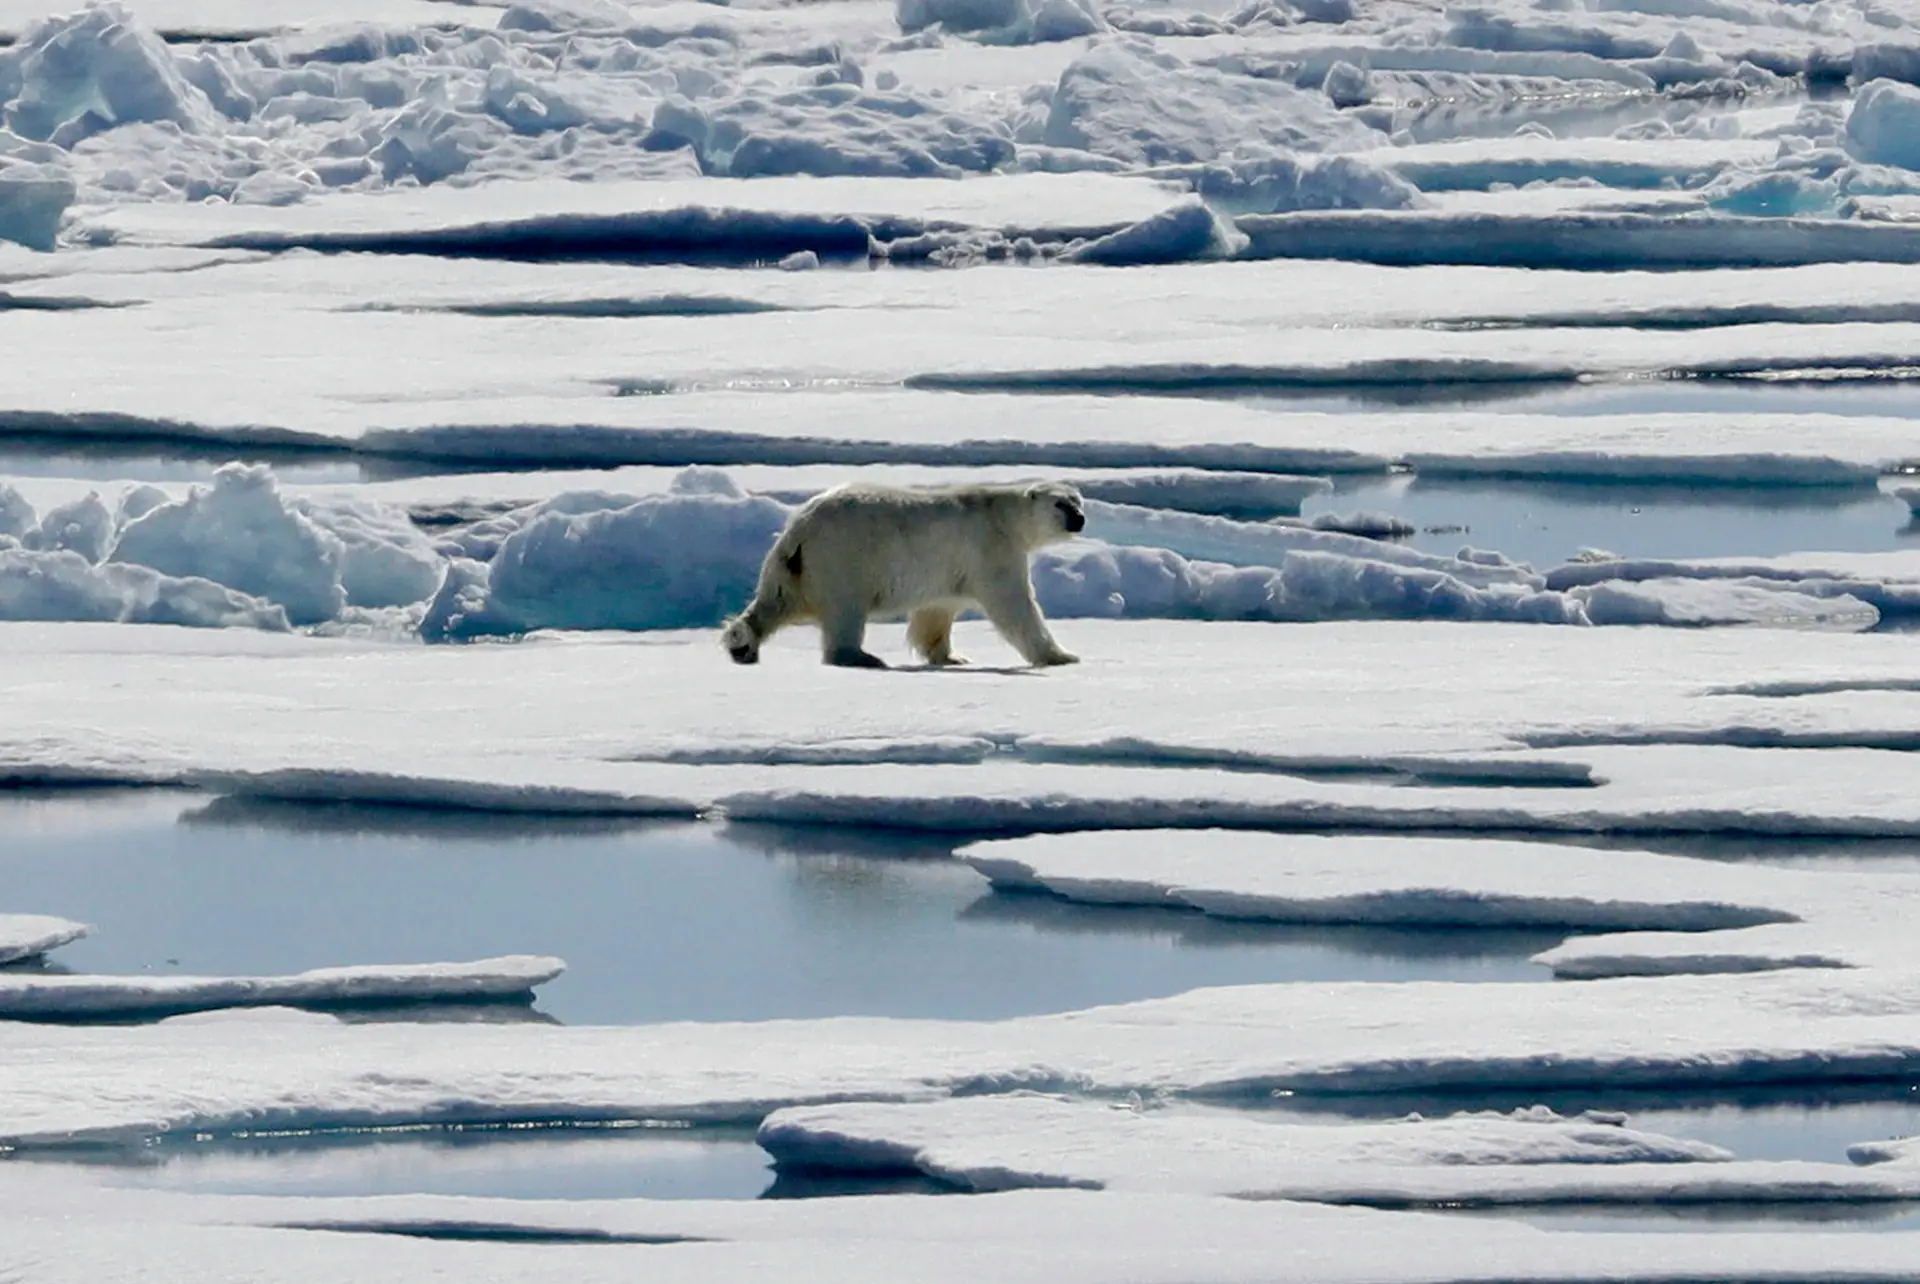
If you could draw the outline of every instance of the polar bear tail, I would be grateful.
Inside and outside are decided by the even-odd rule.
[[[803,561],[798,539],[790,531],[782,535],[763,563],[754,599],[742,613],[728,621],[723,630],[722,641],[732,659],[739,664],[757,664],[761,643],[799,613],[802,599],[799,582]]]

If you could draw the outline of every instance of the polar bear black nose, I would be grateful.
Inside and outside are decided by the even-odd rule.
[[[1078,533],[1086,527],[1086,519],[1083,513],[1073,510],[1068,510],[1065,519],[1065,529],[1070,533]]]
[[[741,645],[730,648],[730,655],[737,664],[753,664],[757,662],[758,657],[754,649],[748,645]]]

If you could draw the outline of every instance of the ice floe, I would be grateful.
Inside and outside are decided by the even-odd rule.
[[[1821,607],[1835,614],[1858,613],[1862,604],[1884,616],[1907,616],[1920,610],[1920,557],[1904,551],[1881,553],[1804,553],[1773,558],[1677,560],[1604,558],[1571,563],[1548,571],[1545,581],[1550,588],[1619,596],[1624,603],[1644,587],[1671,603],[1664,612],[1670,617],[1694,609],[1710,616],[1750,590],[1785,590],[1787,595],[1778,599],[1780,609],[1813,618]]]
[[[1001,889],[1043,891],[1075,901],[1099,904],[1177,905],[1221,917],[1303,923],[1447,926],[1552,926],[1587,932],[1535,957],[1564,978],[1758,971],[1780,968],[1901,967],[1914,956],[1899,926],[1920,885],[1907,873],[1797,869],[1693,859],[1633,851],[1476,839],[1133,830],[1096,834],[1060,834],[972,844],[959,853]]]
[[[318,969],[282,977],[124,976],[57,974],[0,975],[0,1020],[81,1020],[166,1014],[251,1006],[333,1007],[360,1004],[459,1000],[478,1001],[524,998],[565,969],[560,959],[537,956],[510,956],[473,962],[400,965],[363,965]]]
[[[1415,1284],[1439,1274],[1469,1284],[1524,1278],[1552,1281],[1624,1281],[1671,1275],[1720,1278],[1844,1274],[1871,1284],[1905,1279],[1915,1246],[1913,1233],[1682,1231],[1654,1236],[1544,1230],[1510,1221],[1190,1196],[1031,1190],[962,1200],[865,1198],[739,1201],[549,1201],[415,1195],[351,1198],[185,1195],[86,1186],[33,1171],[6,1175],[11,1247],[28,1263],[32,1284],[76,1284],[117,1268],[148,1268],[158,1254],[251,1279],[296,1282],[328,1278],[394,1279],[476,1271],[597,1284],[630,1278],[639,1259],[650,1278],[675,1284],[764,1273],[770,1261],[795,1284],[862,1284],[905,1277],[945,1284],[986,1277],[1015,1284],[1087,1284],[1122,1277],[1144,1284],[1324,1284],[1328,1281]]]
[[[1870,835],[1920,833],[1900,742],[1880,748],[1889,716],[1873,685],[1913,679],[1902,636],[1800,633],[1788,649],[1764,633],[1368,624],[1298,626],[1063,620],[1060,635],[1086,658],[1068,673],[1000,669],[998,645],[984,625],[960,625],[981,669],[958,673],[857,674],[822,668],[810,638],[782,639],[749,676],[728,664],[712,633],[536,639],[531,645],[447,649],[235,631],[195,633],[68,625],[10,625],[0,693],[11,713],[0,753],[7,779],[195,783],[225,792],[498,809],[694,814],[719,807],[738,819],[865,824],[980,835],[1086,828],[1315,826]],[[1713,694],[1732,673],[1757,683],[1865,683],[1867,698],[1733,699]],[[1820,747],[1753,747],[1743,728],[1772,707]],[[883,625],[870,634],[881,655],[897,654],[900,634]],[[326,690],[325,703],[288,701],[300,690]]]
[[[0,914],[0,965],[32,959],[85,936],[90,930],[86,925],[53,916],[21,914]]]
[[[0,1022],[0,1141],[20,1148],[140,1138],[165,1131],[637,1119],[756,1122],[783,1105],[915,1100],[1025,1088],[1099,1095],[1244,1100],[1273,1093],[1497,1091],[1516,1094],[1599,1087],[1709,1087],[1906,1077],[1919,1062],[1911,971],[1896,969],[1785,971],[1743,976],[1630,978],[1582,983],[1362,983],[1247,986],[1193,991],[1174,998],[997,1022],[848,1018],[739,1024],[680,1023],[636,1028],[454,1025],[295,1025],[224,1022],[105,1028]]]
[[[900,177],[782,177],[740,181],[685,177],[632,182],[527,182],[496,185],[480,192],[433,187],[377,197],[345,194],[322,205],[281,207],[241,204],[198,213],[170,205],[118,206],[88,215],[101,234],[125,244],[205,244],[254,249],[312,248],[491,254],[535,259],[685,257],[715,260],[769,261],[805,249],[829,257],[867,257],[874,243],[934,232],[977,232],[1062,242],[1117,232],[1176,206],[1179,192],[1153,180],[1097,174],[1009,175],[963,183],[931,183]]]
[[[1575,938],[1536,957],[1562,977],[1586,977],[1751,971],[1791,967],[1899,967],[1911,956],[1911,946],[1901,926],[1901,910],[1917,895],[1913,878],[1893,873],[1770,869],[1762,867],[1738,870],[1752,896],[1783,908],[1797,921],[1741,929],[1712,931],[1685,938],[1653,933],[1631,932]]]
[[[1639,852],[1594,850],[1511,841],[1134,830],[1114,833],[1049,835],[971,845],[960,854],[1000,888],[1040,890],[1089,903],[1182,905],[1215,915],[1287,922],[1443,926],[1543,926],[1579,929],[1690,931],[1752,926],[1796,917],[1757,890],[1741,867]],[[1762,886],[1773,871],[1752,873]]]
[[[1412,462],[1416,468],[1573,477],[1863,486],[1912,455],[1908,424],[1894,417],[1792,414],[1289,414],[1243,404],[1057,395],[1064,389],[1204,389],[1391,398],[1426,380],[1459,392],[1561,387],[1590,375],[1691,371],[1719,377],[1798,368],[1881,370],[1908,359],[1901,338],[1909,272],[1874,283],[1857,266],[1823,282],[1817,273],[1650,274],[1622,299],[1609,284],[1505,272],[1383,269],[1308,263],[1152,268],[1120,273],[704,273],[684,267],[584,267],[359,256],[284,255],[181,273],[67,273],[34,288],[115,305],[39,315],[9,334],[21,358],[0,390],[13,430],[54,436],[267,446],[491,465],[838,463],[1203,467],[1295,472]],[[165,345],[184,327],[220,329],[219,379],[183,380]],[[903,383],[1050,392],[1051,397],[914,395]],[[286,358],[300,343],[325,345],[341,359],[322,365]],[[1704,326],[1680,339],[1658,326],[1667,315]],[[993,337],[967,319],[984,311],[998,318]]]
[[[453,482],[379,487],[380,498],[338,485],[285,494],[266,466],[228,465],[188,491],[127,490],[115,516],[96,492],[59,504],[25,534],[26,549],[0,552],[14,590],[0,599],[0,618],[149,621],[213,625],[369,627],[442,639],[517,634],[544,628],[645,630],[715,625],[748,599],[765,551],[807,489],[845,475],[758,469],[780,496],[746,493],[730,474],[705,468],[639,476],[636,491],[563,490],[530,504],[413,500],[417,514],[392,500],[464,492]],[[1756,573],[1648,573],[1651,564],[1594,559],[1543,575],[1494,551],[1465,548],[1447,558],[1373,538],[1407,529],[1356,519],[1262,522],[1092,499],[1088,538],[1040,555],[1032,571],[1040,604],[1052,616],[1288,621],[1388,618],[1534,622],[1560,624],[1865,628],[1913,609],[1903,581]],[[1232,510],[1259,501],[1290,506],[1324,481],[1197,473],[1092,477],[1095,494]],[[909,474],[914,480],[1023,475],[1004,470]],[[31,521],[31,506],[14,492],[18,522]],[[61,485],[44,483],[28,489],[59,494]]]
[[[1621,1116],[1563,1118],[1543,1109],[1365,1123],[1320,1124],[1180,1107],[1160,1109],[1022,1093],[910,1103],[859,1103],[791,1108],[768,1116],[757,1140],[783,1165],[830,1169],[917,1171],[959,1189],[978,1192],[1044,1187],[1220,1195],[1390,1207],[1628,1203],[1682,1204],[1760,1200],[1775,1202],[1907,1199],[1920,1190],[1920,1169],[1901,1161],[1866,1169],[1836,1163],[1738,1161],[1724,1148],[1637,1131]]]
[[[143,0],[62,15],[5,0],[0,55],[0,437],[368,467],[655,466],[653,475],[295,487],[259,468],[226,468],[200,487],[55,480],[0,489],[0,616],[103,621],[0,628],[0,781],[178,783],[261,796],[897,825],[965,836],[1149,826],[1913,835],[1913,662],[1902,637],[1837,633],[1914,613],[1920,579],[1904,555],[1698,561],[1636,556],[1537,568],[1483,547],[1440,557],[1273,518],[1333,473],[1780,486],[1860,504],[1915,456],[1910,418],[1790,412],[1796,380],[1896,391],[1912,376],[1920,198],[1914,14],[1906,3],[1295,1],[1202,11],[1064,0],[844,0],[828,4]],[[359,1028],[261,1014],[107,1029],[0,1023],[0,1137],[34,1147],[271,1127],[647,1118],[759,1122],[794,1151],[879,1149],[974,1188],[1055,1180],[1110,1189],[810,1207],[162,1198],[0,1173],[10,1215],[0,1270],[43,1284],[165,1269],[286,1280],[545,1273],[703,1278],[765,1270],[806,1279],[1464,1280],[1911,1274],[1912,1238],[1582,1235],[1291,1203],[1911,1198],[1910,1145],[1861,1139],[1861,1166],[1752,1164],[1594,1119],[1491,1117],[1329,1127],[1205,1113],[1158,1098],[1388,1088],[1497,1090],[1913,1076],[1910,876],[1720,866],[1626,851],[1192,833],[1061,837],[999,852],[1085,847],[1105,862],[1059,889],[1235,913],[1499,917],[1603,930],[1540,956],[1580,986],[1263,986],[1009,1023],[838,1021],[616,1030]],[[1036,565],[1041,599],[1088,661],[1072,674],[1007,672],[985,627],[962,624],[983,671],[853,675],[821,670],[804,635],[736,673],[703,627],[736,604],[787,505],[866,467],[904,481],[1044,468],[1085,486],[1100,534]],[[181,1003],[183,979],[67,978],[16,974],[45,1003]],[[1122,844],[1331,851],[1282,887],[1273,862],[1116,862]],[[1781,626],[1803,633],[1514,627],[1511,622]],[[108,628],[105,621],[255,626],[222,632]],[[1027,1086],[1127,1102],[982,1097]],[[416,639],[506,635],[520,646],[426,647]],[[1180,1190],[1284,1197],[1258,1208]]]
[[[1587,618],[1572,599],[1539,592],[1539,576],[1498,558],[1440,558],[1334,532],[1197,516],[1091,501],[1092,532],[1138,548],[1114,548],[1090,540],[1040,556],[1033,573],[1041,606],[1052,615],[1290,620],[1353,617],[1428,617],[1584,623]],[[548,627],[645,629],[713,625],[749,597],[761,560],[791,511],[772,499],[694,488],[702,474],[692,473],[688,487],[659,496],[562,495],[522,514],[506,514],[446,538],[447,549],[487,564],[463,568],[427,614],[426,631],[456,637]]]
[[[1724,625],[1866,629],[1880,623],[1880,609],[1859,597],[1843,592],[1820,594],[1789,590],[1768,579],[1708,580],[1674,577],[1596,583],[1574,587],[1570,592],[1592,623],[1697,627]]]
[[[289,627],[284,608],[197,576],[174,577],[140,565],[92,564],[78,552],[59,550],[43,552],[0,546],[0,620],[65,620],[165,624],[221,628],[239,627],[284,630]]]

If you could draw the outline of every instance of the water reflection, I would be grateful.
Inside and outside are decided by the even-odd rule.
[[[1566,931],[1536,929],[1288,925],[1219,918],[1176,907],[1093,905],[1038,892],[1015,891],[982,898],[962,910],[962,917],[972,921],[1014,923],[1049,933],[1131,934],[1173,941],[1193,948],[1233,948],[1282,941],[1298,949],[1364,953],[1382,960],[1401,960],[1441,969],[1457,963],[1470,973],[1449,979],[1510,980],[1542,979],[1548,969],[1526,961],[1531,955],[1563,943]]]
[[[569,971],[541,989],[528,1018],[599,1024],[857,1015],[990,1019],[1162,997],[1205,986],[1290,980],[1549,979],[1527,956],[1558,938],[1539,934],[1437,933],[1220,923],[1186,911],[1157,913],[1004,899],[951,854],[952,840],[891,833],[631,820],[144,796],[0,794],[0,880],[10,910],[56,914],[95,924],[96,934],[58,951],[59,964],[92,973],[279,974],[348,963],[468,960],[523,952],[564,957]]]
[[[1508,1112],[1541,1104],[1566,1117],[1596,1111],[1621,1114],[1632,1128],[1721,1145],[1743,1160],[1804,1160],[1846,1164],[1849,1145],[1920,1134],[1920,1085],[1906,1079],[1873,1082],[1718,1086],[1671,1089],[1601,1086],[1562,1090],[1467,1089],[1454,1091],[1366,1094],[1287,1093],[1268,1098],[1253,1108],[1310,1122],[1393,1119],[1413,1114],[1436,1118],[1464,1111]]]
[[[1454,1211],[1450,1216],[1491,1218],[1516,1221],[1545,1230],[1627,1233],[1660,1232],[1790,1232],[1795,1230],[1888,1232],[1920,1230],[1920,1203],[1907,1201],[1837,1202],[1729,1202],[1720,1204],[1603,1206],[1576,1208],[1496,1208]]]
[[[1464,546],[1496,550],[1542,569],[1560,564],[1591,547],[1628,558],[1767,557],[1808,550],[1876,552],[1900,548],[1916,525],[1909,504],[1874,488],[1707,486],[1697,487],[1647,482],[1615,483],[1400,475],[1392,478],[1339,478],[1333,491],[1304,501],[1302,516],[1370,510],[1398,516],[1418,528],[1404,543],[1434,554],[1451,555]]]
[[[0,477],[61,477],[93,482],[184,483],[209,481],[216,469],[229,462],[269,464],[284,485],[372,483],[429,476],[498,471],[483,461],[465,463],[421,461],[354,455],[346,445],[271,445],[241,441],[197,440],[184,428],[179,439],[151,439],[83,433],[32,433],[16,428],[9,431],[0,454]]]
[[[246,829],[266,834],[363,836],[369,838],[433,839],[456,842],[543,841],[559,838],[700,829],[687,821],[654,817],[593,814],[497,812],[466,809],[356,803],[306,802],[219,796],[188,807],[177,817],[180,826]]]
[[[155,1145],[85,1151],[29,1152],[0,1161],[85,1170],[95,1179],[117,1185],[188,1193],[324,1197],[414,1194],[538,1200],[687,1199],[795,1199],[866,1195],[952,1194],[953,1188],[916,1172],[864,1172],[788,1167],[777,1169],[754,1141],[752,1128],[673,1126],[630,1120],[596,1124],[427,1126],[168,1138]]]
[[[750,1129],[672,1130],[629,1121],[625,1124],[341,1130],[180,1140],[137,1150],[107,1150],[91,1157],[94,1175],[117,1184],[195,1193],[334,1196],[414,1194],[531,1199],[751,1199],[774,1183],[768,1156],[753,1142]],[[72,1165],[77,1157],[63,1153],[58,1160],[39,1157],[13,1161]]]

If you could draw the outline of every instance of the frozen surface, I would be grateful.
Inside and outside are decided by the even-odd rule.
[[[280,977],[113,976],[49,974],[0,975],[0,1020],[80,1020],[245,1007],[318,1006],[460,1000],[470,1002],[521,998],[561,973],[565,965],[555,957],[511,956],[477,962],[335,967]]]
[[[494,8],[424,0],[329,0],[324,4],[290,0],[142,0],[137,7],[142,20],[161,32],[182,34],[235,35],[294,31],[317,27],[373,22],[399,27],[445,23],[481,27],[491,26],[498,16]],[[42,0],[11,0],[0,8],[0,28],[12,33],[28,28],[56,10]]]
[[[21,914],[0,914],[0,965],[30,960],[87,935],[91,929],[86,925],[54,916]]]
[[[140,565],[92,564],[80,553],[63,549],[40,551],[0,546],[0,620],[69,620],[285,631],[290,625],[282,607],[195,575],[176,577]]]
[[[1035,1187],[1083,1187],[1111,1191],[1172,1192],[1394,1207],[1431,1205],[1770,1202],[1901,1199],[1920,1191],[1920,1171],[1898,1150],[1872,1169],[1810,1162],[1737,1162],[1726,1149],[1636,1130],[1618,1116],[1562,1118],[1541,1107],[1507,1115],[1467,1114],[1376,1123],[1313,1124],[1178,1107],[1158,1109],[1024,1093],[917,1103],[860,1103],[792,1108],[771,1114],[759,1129],[759,1143],[784,1165],[857,1170],[911,1169],[965,1191],[984,1192]]]
[[[1643,579],[1630,582],[1609,581],[1577,587],[1571,591],[1592,623],[1688,627],[1735,625],[1866,629],[1880,623],[1881,611],[1863,598],[1843,591],[1820,595],[1783,589],[1777,582],[1764,579],[1712,581],[1676,577]]]
[[[1748,926],[1795,917],[1760,893],[1747,869],[1632,851],[1601,851],[1512,841],[1135,830],[1115,833],[1050,835],[975,844],[962,850],[963,857],[1001,888],[1038,890],[1093,903],[1185,905],[1217,916],[1292,922],[1549,927],[1689,931]],[[1758,871],[1761,887],[1774,871]]]
[[[1914,1029],[1913,973],[1899,968],[1732,976],[1636,978],[1569,984],[1340,984],[1241,986],[1059,1015],[977,1023],[860,1018],[752,1023],[679,1023],[637,1028],[394,1024],[336,1025],[216,1021],[115,1028],[0,1023],[0,1139],[33,1148],[188,1130],[631,1119],[756,1122],[781,1105],[923,1099],[1016,1088],[1246,1100],[1275,1092],[1373,1092],[1502,1089],[1514,1094],[1584,1087],[1711,1087],[1905,1077],[1920,1061]]]
[[[201,784],[243,808],[258,798],[893,825],[955,839],[1094,829],[999,851],[997,871],[1068,894],[1272,917],[1540,923],[1591,931],[1540,956],[1580,986],[1257,986],[1010,1022],[834,1020],[613,1029],[351,1027],[276,1013],[107,1030],[0,1024],[0,1134],[39,1144],[336,1124],[637,1118],[747,1121],[812,1102],[769,1130],[798,1156],[885,1152],[974,1188],[1062,1181],[1111,1189],[798,1209],[170,1198],[7,1179],[0,1275],[38,1282],[154,1274],[311,1279],[692,1277],[1277,1280],[1788,1278],[1910,1275],[1913,1246],[1806,1236],[1596,1236],[1185,1195],[1253,1194],[1385,1202],[1859,1200],[1913,1197],[1911,1145],[1859,1136],[1858,1168],[1755,1163],[1603,1121],[1507,1116],[1329,1127],[1207,1114],[1161,1095],[1801,1082],[1915,1074],[1910,874],[1769,869],[1464,838],[1474,831],[1914,836],[1915,672],[1903,637],[1843,634],[1920,613],[1911,555],[1695,558],[1648,538],[1554,567],[1477,529],[1415,549],[1356,537],[1362,519],[1274,525],[1333,477],[1464,479],[1523,503],[1543,483],[1772,488],[1802,504],[1873,508],[1879,479],[1911,468],[1920,268],[1919,13],[1908,0],[1791,5],[1702,0],[1436,6],[1421,0],[1118,8],[1072,0],[400,3],[139,0],[66,15],[1,4],[0,436],[27,450],[193,452],[201,484],[135,488],[106,468],[0,491],[0,781]],[[1040,599],[1085,665],[1058,675],[1012,670],[990,630],[963,623],[972,672],[823,672],[803,631],[742,674],[713,645],[789,505],[864,468],[902,480],[1046,470],[1086,486],[1096,534],[1037,562]],[[176,1002],[176,982],[15,974],[45,1002]],[[295,488],[292,469],[483,469],[490,477]],[[1278,838],[1199,826],[1451,831],[1462,838]],[[530,480],[513,470],[624,466],[648,473]],[[1096,1101],[981,1096],[1022,1087],[1090,1093]],[[435,1242],[541,1236],[629,1246]]]
[[[646,630],[715,626],[750,599],[764,554],[800,500],[829,477],[824,470],[748,469],[776,492],[749,494],[730,473],[704,467],[637,477],[636,491],[564,490],[525,504],[469,497],[457,480],[376,488],[380,497],[341,485],[287,495],[267,466],[229,464],[186,491],[124,490],[113,513],[95,490],[55,506],[25,536],[38,551],[2,551],[16,584],[0,612],[13,619],[115,620],[216,625],[362,627],[438,640],[521,634],[548,628]],[[1432,619],[1560,624],[1870,628],[1884,615],[1912,614],[1920,600],[1903,582],[1782,575],[1654,576],[1638,565],[1597,557],[1545,576],[1495,551],[1464,547],[1445,557],[1335,527],[1372,531],[1382,520],[1362,515],[1305,521],[1257,521],[1091,498],[1087,537],[1038,555],[1031,571],[1040,604],[1050,616],[1306,622],[1347,619]],[[1298,505],[1295,497],[1326,483],[1192,472],[1092,478],[1094,494],[1227,510]],[[55,498],[68,487],[45,481],[27,491]],[[13,491],[24,524],[33,506]]]
[[[1061,672],[1009,671],[989,629],[963,621],[958,634],[981,666],[965,673],[823,671],[811,636],[780,637],[753,671],[728,664],[712,633],[538,639],[526,645],[448,649],[242,632],[139,631],[72,625],[9,625],[0,693],[12,714],[0,750],[9,779],[204,782],[224,792],[497,809],[691,814],[720,803],[741,819],[874,823],[970,833],[1086,827],[1315,825],[1900,835],[1920,827],[1893,728],[1904,715],[1912,659],[1901,635],[1797,634],[1786,648],[1771,633],[1367,624],[1296,626],[1063,620],[1059,633],[1086,661]],[[1790,699],[1712,694],[1734,674],[1752,683],[1839,684],[1839,693]],[[901,656],[896,626],[875,626],[871,638],[882,656]],[[1745,730],[1785,716],[1796,730],[1785,738]]]
[[[64,1284],[177,1261],[185,1271],[225,1270],[235,1277],[289,1282],[348,1277],[386,1284],[443,1272],[479,1279],[589,1282],[631,1279],[640,1260],[649,1278],[678,1283],[763,1274],[771,1262],[798,1284],[916,1279],[945,1284],[988,1277],[1018,1284],[1079,1284],[1124,1277],[1145,1284],[1400,1284],[1444,1278],[1457,1281],[1816,1277],[1840,1272],[1865,1282],[1904,1279],[1915,1247],[1912,1233],[1679,1233],[1654,1236],[1543,1231],[1510,1222],[1172,1195],[1039,1191],[965,1199],[856,1198],[792,1201],[531,1201],[423,1196],[353,1199],[175,1196],[133,1191],[94,1191],[77,1183],[9,1173],[5,1195],[14,1214],[10,1246],[31,1284]]]
[[[341,581],[346,549],[339,539],[283,504],[269,469],[232,466],[218,473],[211,488],[199,489],[180,501],[157,506],[126,526],[113,547],[113,560],[149,566],[161,572],[210,579],[281,604],[292,623],[311,624],[337,616],[347,602]]]
[[[19,357],[0,389],[16,430],[126,440],[352,448],[365,455],[489,464],[741,463],[1188,466],[1286,472],[1372,468],[1403,458],[1422,471],[1861,486],[1911,455],[1910,424],[1892,416],[1788,413],[1563,415],[1529,413],[1333,414],[1206,400],[1179,403],[1093,393],[1210,391],[1319,396],[1473,395],[1567,387],[1580,377],[1691,371],[1721,378],[1805,369],[1895,373],[1910,357],[1912,272],[1735,273],[1608,277],[1450,269],[1402,273],[1339,263],[1191,265],[1112,272],[714,272],[671,266],[531,265],[428,257],[282,255],[182,272],[74,271],[20,290],[119,305],[0,315],[0,328]],[[220,335],[191,379],[170,353],[181,328]],[[322,348],[338,358],[322,363],[288,355]]]
[[[1039,836],[972,844],[960,854],[1003,890],[1040,890],[1084,903],[1178,905],[1221,917],[1279,921],[1450,926],[1539,925],[1610,934],[1577,936],[1535,957],[1563,977],[1759,971],[1777,968],[1903,967],[1916,959],[1901,927],[1920,886],[1909,873],[1777,868],[1611,850],[1493,840],[1136,830]]]
[[[1178,190],[1150,180],[1097,174],[1007,175],[967,182],[928,182],[899,177],[666,178],[637,182],[524,182],[473,189],[433,187],[392,195],[344,195],[323,204],[286,206],[235,205],[208,212],[160,204],[122,207],[96,215],[96,225],[126,244],[216,244],[252,248],[303,246],[424,250],[496,247],[537,257],[567,258],[570,245],[585,257],[606,257],[610,248],[628,255],[693,253],[705,241],[715,256],[774,257],[797,248],[865,258],[874,229],[893,236],[935,228],[973,228],[1024,235],[1110,233],[1160,213],[1176,204]]]
[[[1085,539],[1041,554],[1031,572],[1045,612],[1058,617],[1249,619],[1408,618],[1495,619],[1583,625],[1589,619],[1572,598],[1541,593],[1539,576],[1499,558],[1441,558],[1358,537],[1304,527],[1243,522],[1093,500],[1088,505],[1090,532],[1125,548]],[[616,496],[593,492],[562,494],[536,507],[496,517],[449,536],[442,548],[459,561],[420,626],[428,637],[469,637],[542,628],[651,629],[716,625],[751,597],[761,562],[792,510],[769,497],[744,495],[726,476],[689,470],[664,495]]]
[[[1920,263],[1920,228],[1896,223],[1779,218],[1662,216],[1630,212],[1573,211],[1539,215],[1488,215],[1469,210],[1397,211],[1312,211],[1246,217],[1238,225],[1248,239],[1247,255],[1256,257],[1354,260],[1396,266],[1444,264],[1518,268],[1557,268],[1616,271],[1638,268],[1748,268],[1873,261],[1902,264]]]
[[[1829,610],[1858,612],[1863,603],[1885,616],[1908,615],[1920,609],[1920,554],[1905,550],[1877,554],[1809,553],[1751,559],[1726,558],[1676,561],[1602,558],[1555,567],[1545,576],[1548,586],[1586,594],[1590,602],[1599,595],[1620,601],[1622,606],[1648,592],[1670,603],[1664,615],[1646,622],[1671,622],[1676,605],[1681,611],[1696,611],[1729,601],[1729,594],[1786,590],[1792,597],[1824,599]]]
[[[0,880],[16,899],[97,925],[93,935],[50,956],[61,968],[96,974],[280,975],[344,960],[481,959],[511,951],[565,955],[568,972],[539,988],[536,1008],[458,1005],[452,1013],[408,1008],[424,1018],[553,1019],[571,1025],[627,1025],[664,1021],[879,1016],[992,1019],[1167,996],[1195,987],[1289,980],[1549,980],[1525,955],[1558,942],[1551,933],[1387,933],[1220,923],[1167,912],[1111,912],[1004,899],[936,842],[909,844],[897,836],[350,806],[305,806],[131,791],[21,792],[0,799],[0,824],[13,838],[0,853]]]

